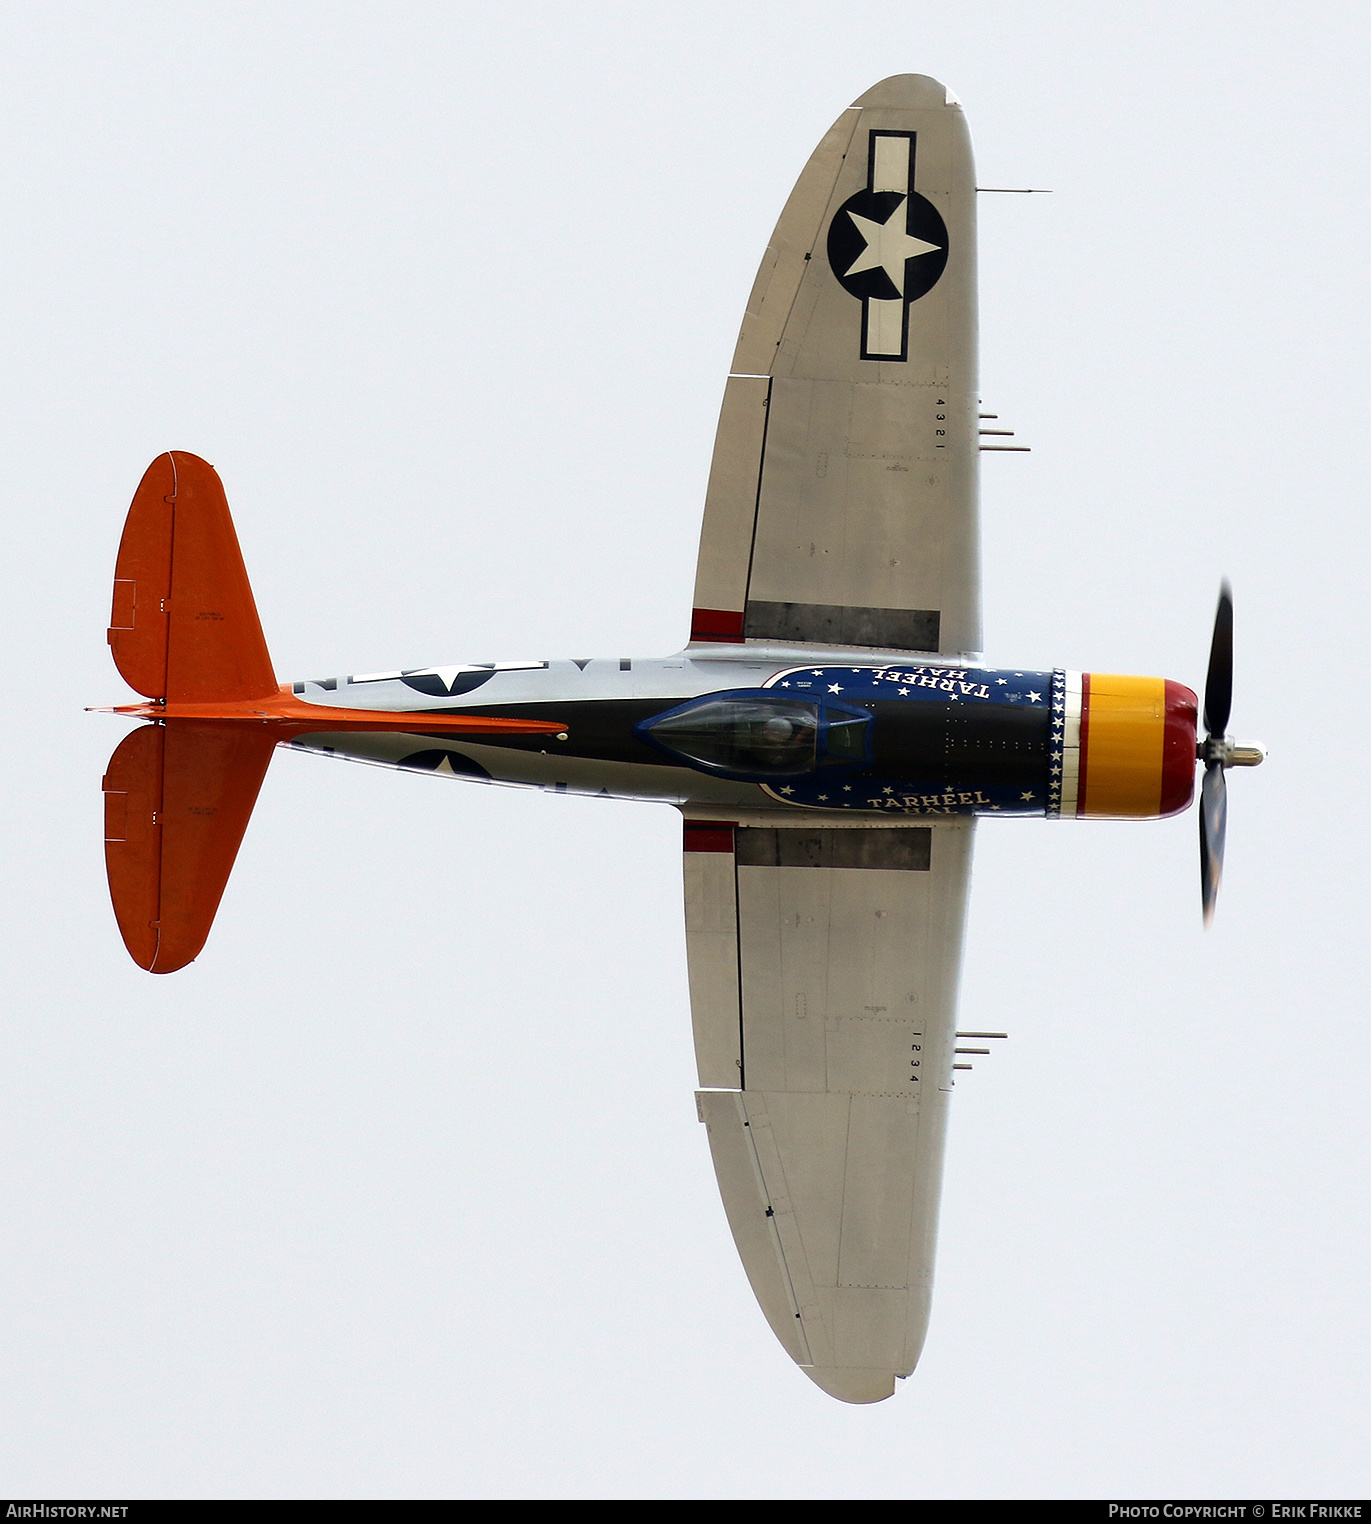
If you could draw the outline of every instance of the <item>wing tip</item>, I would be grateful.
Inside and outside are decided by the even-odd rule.
[[[856,1367],[831,1367],[801,1366],[804,1373],[826,1393],[844,1402],[855,1405],[870,1405],[887,1399],[894,1394],[896,1373],[887,1369]]]
[[[852,103],[854,108],[927,109],[961,105],[954,93],[939,80],[919,74],[900,74],[888,77],[874,85]]]

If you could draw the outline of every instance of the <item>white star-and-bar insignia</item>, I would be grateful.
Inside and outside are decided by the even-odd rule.
[[[1030,690],[1027,694],[1027,696],[1031,702],[1041,702],[1041,694]]]
[[[849,210],[848,216],[866,242],[866,246],[844,273],[848,277],[877,268],[883,269],[900,297],[904,297],[906,265],[908,259],[936,251],[940,246],[910,235],[906,230],[908,196],[903,196],[884,222],[878,223]]]

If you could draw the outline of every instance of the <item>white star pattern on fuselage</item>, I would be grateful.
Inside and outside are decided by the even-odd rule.
[[[848,216],[866,241],[866,247],[844,274],[848,277],[876,268],[884,269],[899,296],[904,296],[905,264],[907,259],[935,251],[941,247],[912,236],[905,231],[905,210],[908,198],[904,196],[884,223],[878,223],[849,211]]]

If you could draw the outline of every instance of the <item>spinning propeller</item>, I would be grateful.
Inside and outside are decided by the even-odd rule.
[[[1239,745],[1227,734],[1232,695],[1233,643],[1233,611],[1231,589],[1226,579],[1222,583],[1213,632],[1204,699],[1204,722],[1207,734],[1196,750],[1205,767],[1199,810],[1201,880],[1204,921],[1207,927],[1211,923],[1222,876],[1227,808],[1225,770],[1233,766],[1258,766],[1267,756],[1264,747],[1255,744]]]

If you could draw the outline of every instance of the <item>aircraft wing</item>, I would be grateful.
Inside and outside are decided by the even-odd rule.
[[[697,1094],[729,1223],[755,1295],[780,1342],[820,1387],[849,1403],[881,1401],[918,1361],[928,1321],[973,823],[967,820],[922,827],[781,829],[687,821],[685,832],[685,901],[691,1000],[701,1091]]]
[[[970,654],[981,649],[979,586],[975,176],[963,111],[934,79],[908,74],[885,80],[845,111],[814,152],[781,215],[752,290],[725,392],[708,488],[695,590],[692,641],[760,641]]]

